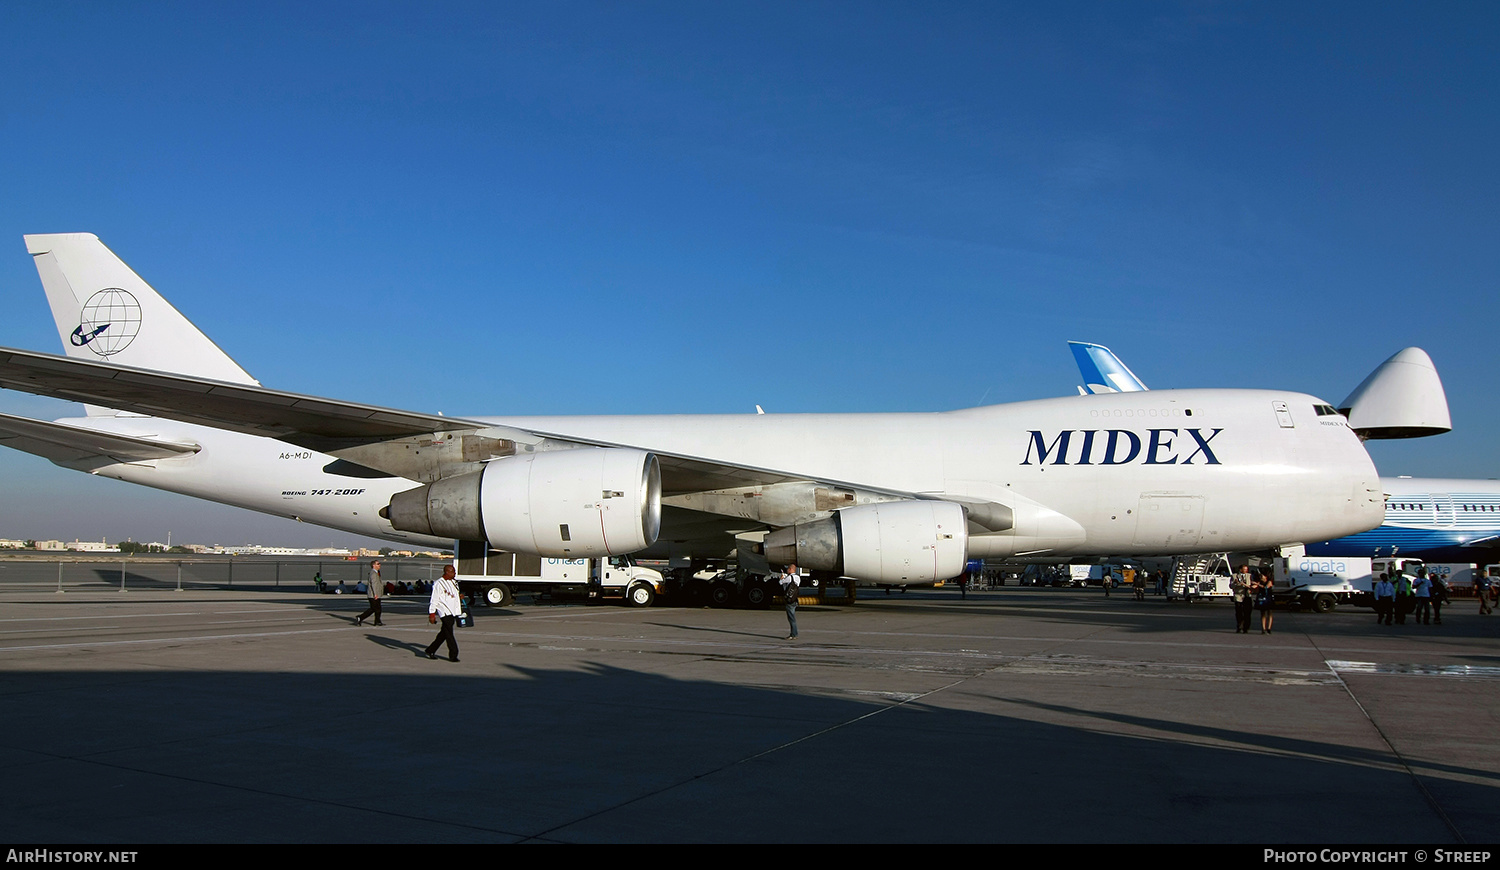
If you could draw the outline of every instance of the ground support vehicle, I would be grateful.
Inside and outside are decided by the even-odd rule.
[[[580,594],[592,598],[622,598],[632,606],[650,606],[667,588],[660,572],[640,566],[628,555],[586,559],[560,559],[489,549],[482,543],[459,542],[455,562],[461,592],[488,606],[506,606],[513,603],[515,592],[522,591],[550,594]]]
[[[1075,587],[1081,587],[1091,585],[1102,585],[1105,577],[1110,575],[1110,569],[1107,565],[1091,564],[1072,564],[1068,566],[1069,584]]]
[[[693,574],[689,569],[672,569],[667,573],[666,590],[670,601],[690,606],[708,606],[717,608],[740,607],[755,609],[767,607],[776,602],[781,594],[778,575],[774,573],[767,575],[745,571],[732,564],[728,568],[718,571],[701,571]],[[802,597],[819,593],[826,584],[815,578],[804,576],[802,580]],[[853,580],[845,584],[847,601],[854,601]]]
[[[724,569],[694,571],[684,568],[670,569],[666,576],[666,594],[671,602],[688,606],[708,606],[719,608],[741,606],[759,607],[768,604],[771,592],[764,576],[739,571],[733,564]]]
[[[1368,558],[1316,557],[1304,555],[1278,558],[1274,560],[1275,584],[1287,587],[1287,598],[1290,605],[1320,613],[1330,612],[1340,605],[1373,606],[1373,581],[1372,560]]]
[[[1205,598],[1226,598],[1232,595],[1230,584],[1231,572],[1226,553],[1212,555],[1181,557],[1175,559],[1166,593],[1168,600],[1191,600]]]

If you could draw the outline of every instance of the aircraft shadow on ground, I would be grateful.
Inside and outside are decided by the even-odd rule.
[[[36,842],[623,841],[970,841],[1441,842],[1456,839],[1392,757],[1316,740],[1258,735],[1066,705],[989,696],[985,706],[1032,712],[1014,715],[943,706],[962,699],[937,695],[912,703],[794,686],[796,666],[776,661],[736,675],[747,685],[676,678],[589,661],[558,669],[507,666],[504,648],[470,642],[461,665],[423,662],[420,673],[291,673],[189,670],[105,671],[8,671],[0,691],[10,724],[0,836]],[[1466,838],[1481,842],[1494,831],[1500,789],[1457,764],[1422,764],[1418,772]],[[414,644],[376,637],[375,642],[404,663]],[[786,801],[808,809],[806,824],[784,825]],[[1240,822],[1262,816],[1276,807],[1275,832]]]

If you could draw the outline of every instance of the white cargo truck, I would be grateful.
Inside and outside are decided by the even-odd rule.
[[[521,591],[558,594],[573,593],[593,598],[620,597],[633,606],[648,607],[665,588],[662,573],[640,566],[629,555],[584,559],[561,559],[487,549],[483,543],[459,542],[454,562],[461,591],[491,606],[506,606],[513,602],[515,593]]]
[[[1107,566],[1095,564],[1069,564],[1068,569],[1071,585],[1077,587],[1102,584],[1104,578],[1109,571]]]
[[[1368,558],[1317,557],[1305,556],[1275,559],[1276,586],[1286,586],[1301,607],[1320,613],[1330,612],[1340,604],[1359,604],[1369,607],[1372,603],[1372,560]]]
[[[1356,557],[1321,557],[1302,556],[1275,560],[1277,586],[1285,584],[1301,606],[1319,613],[1331,612],[1340,604],[1367,607],[1374,605],[1373,589],[1376,577],[1383,572],[1394,578],[1402,573],[1413,578],[1424,565],[1421,560],[1387,558],[1374,560]]]

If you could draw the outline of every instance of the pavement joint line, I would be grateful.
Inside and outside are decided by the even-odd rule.
[[[961,684],[973,677],[965,677],[953,682],[887,705],[753,754],[696,774],[617,803],[611,806],[602,808],[538,832],[527,839],[541,839],[556,831],[620,809],[767,756],[857,723],[885,712],[911,704],[929,696]]]
[[[1473,665],[1439,665],[1404,662],[1390,663],[1363,662],[1340,660],[1325,660],[1328,667],[1338,672],[1367,675],[1420,676],[1474,677],[1487,678],[1500,677],[1500,667]]]
[[[716,774],[855,724],[885,712],[912,704],[1010,664],[1004,662],[993,667],[921,693],[910,694],[890,704],[751,755],[637,796],[536,833],[531,839],[541,839],[554,832],[571,825],[580,823]],[[792,649],[785,645],[773,645],[768,643],[764,646],[781,650]],[[740,643],[733,646],[744,646],[748,643]],[[798,649],[809,649],[799,645]]]
[[[182,613],[128,614],[111,614],[95,616],[32,617],[16,617],[0,619],[0,622],[42,622],[80,620],[113,619],[123,619],[180,616],[196,616],[201,614],[194,612],[186,612]]]
[[[0,647],[0,653],[24,651],[39,651],[78,648],[154,644],[168,644],[203,641],[228,640],[244,638],[270,637],[331,632],[341,631],[347,625],[334,628],[310,629],[295,631],[263,632],[162,638],[146,638],[130,640],[85,642],[45,645]]]
[[[1325,664],[1348,696],[1385,745],[1412,782],[1434,813],[1439,817],[1458,843],[1467,844],[1466,839],[1438,801],[1422,781],[1403,754],[1397,749],[1383,729],[1356,695],[1340,673],[1325,656]],[[1321,655],[1316,639],[1304,633],[1304,637],[1309,645]]]

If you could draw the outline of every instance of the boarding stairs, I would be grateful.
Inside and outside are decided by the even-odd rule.
[[[1173,561],[1173,570],[1167,589],[1167,599],[1172,600],[1227,597],[1232,593],[1229,586],[1230,574],[1227,552],[1175,557]]]

